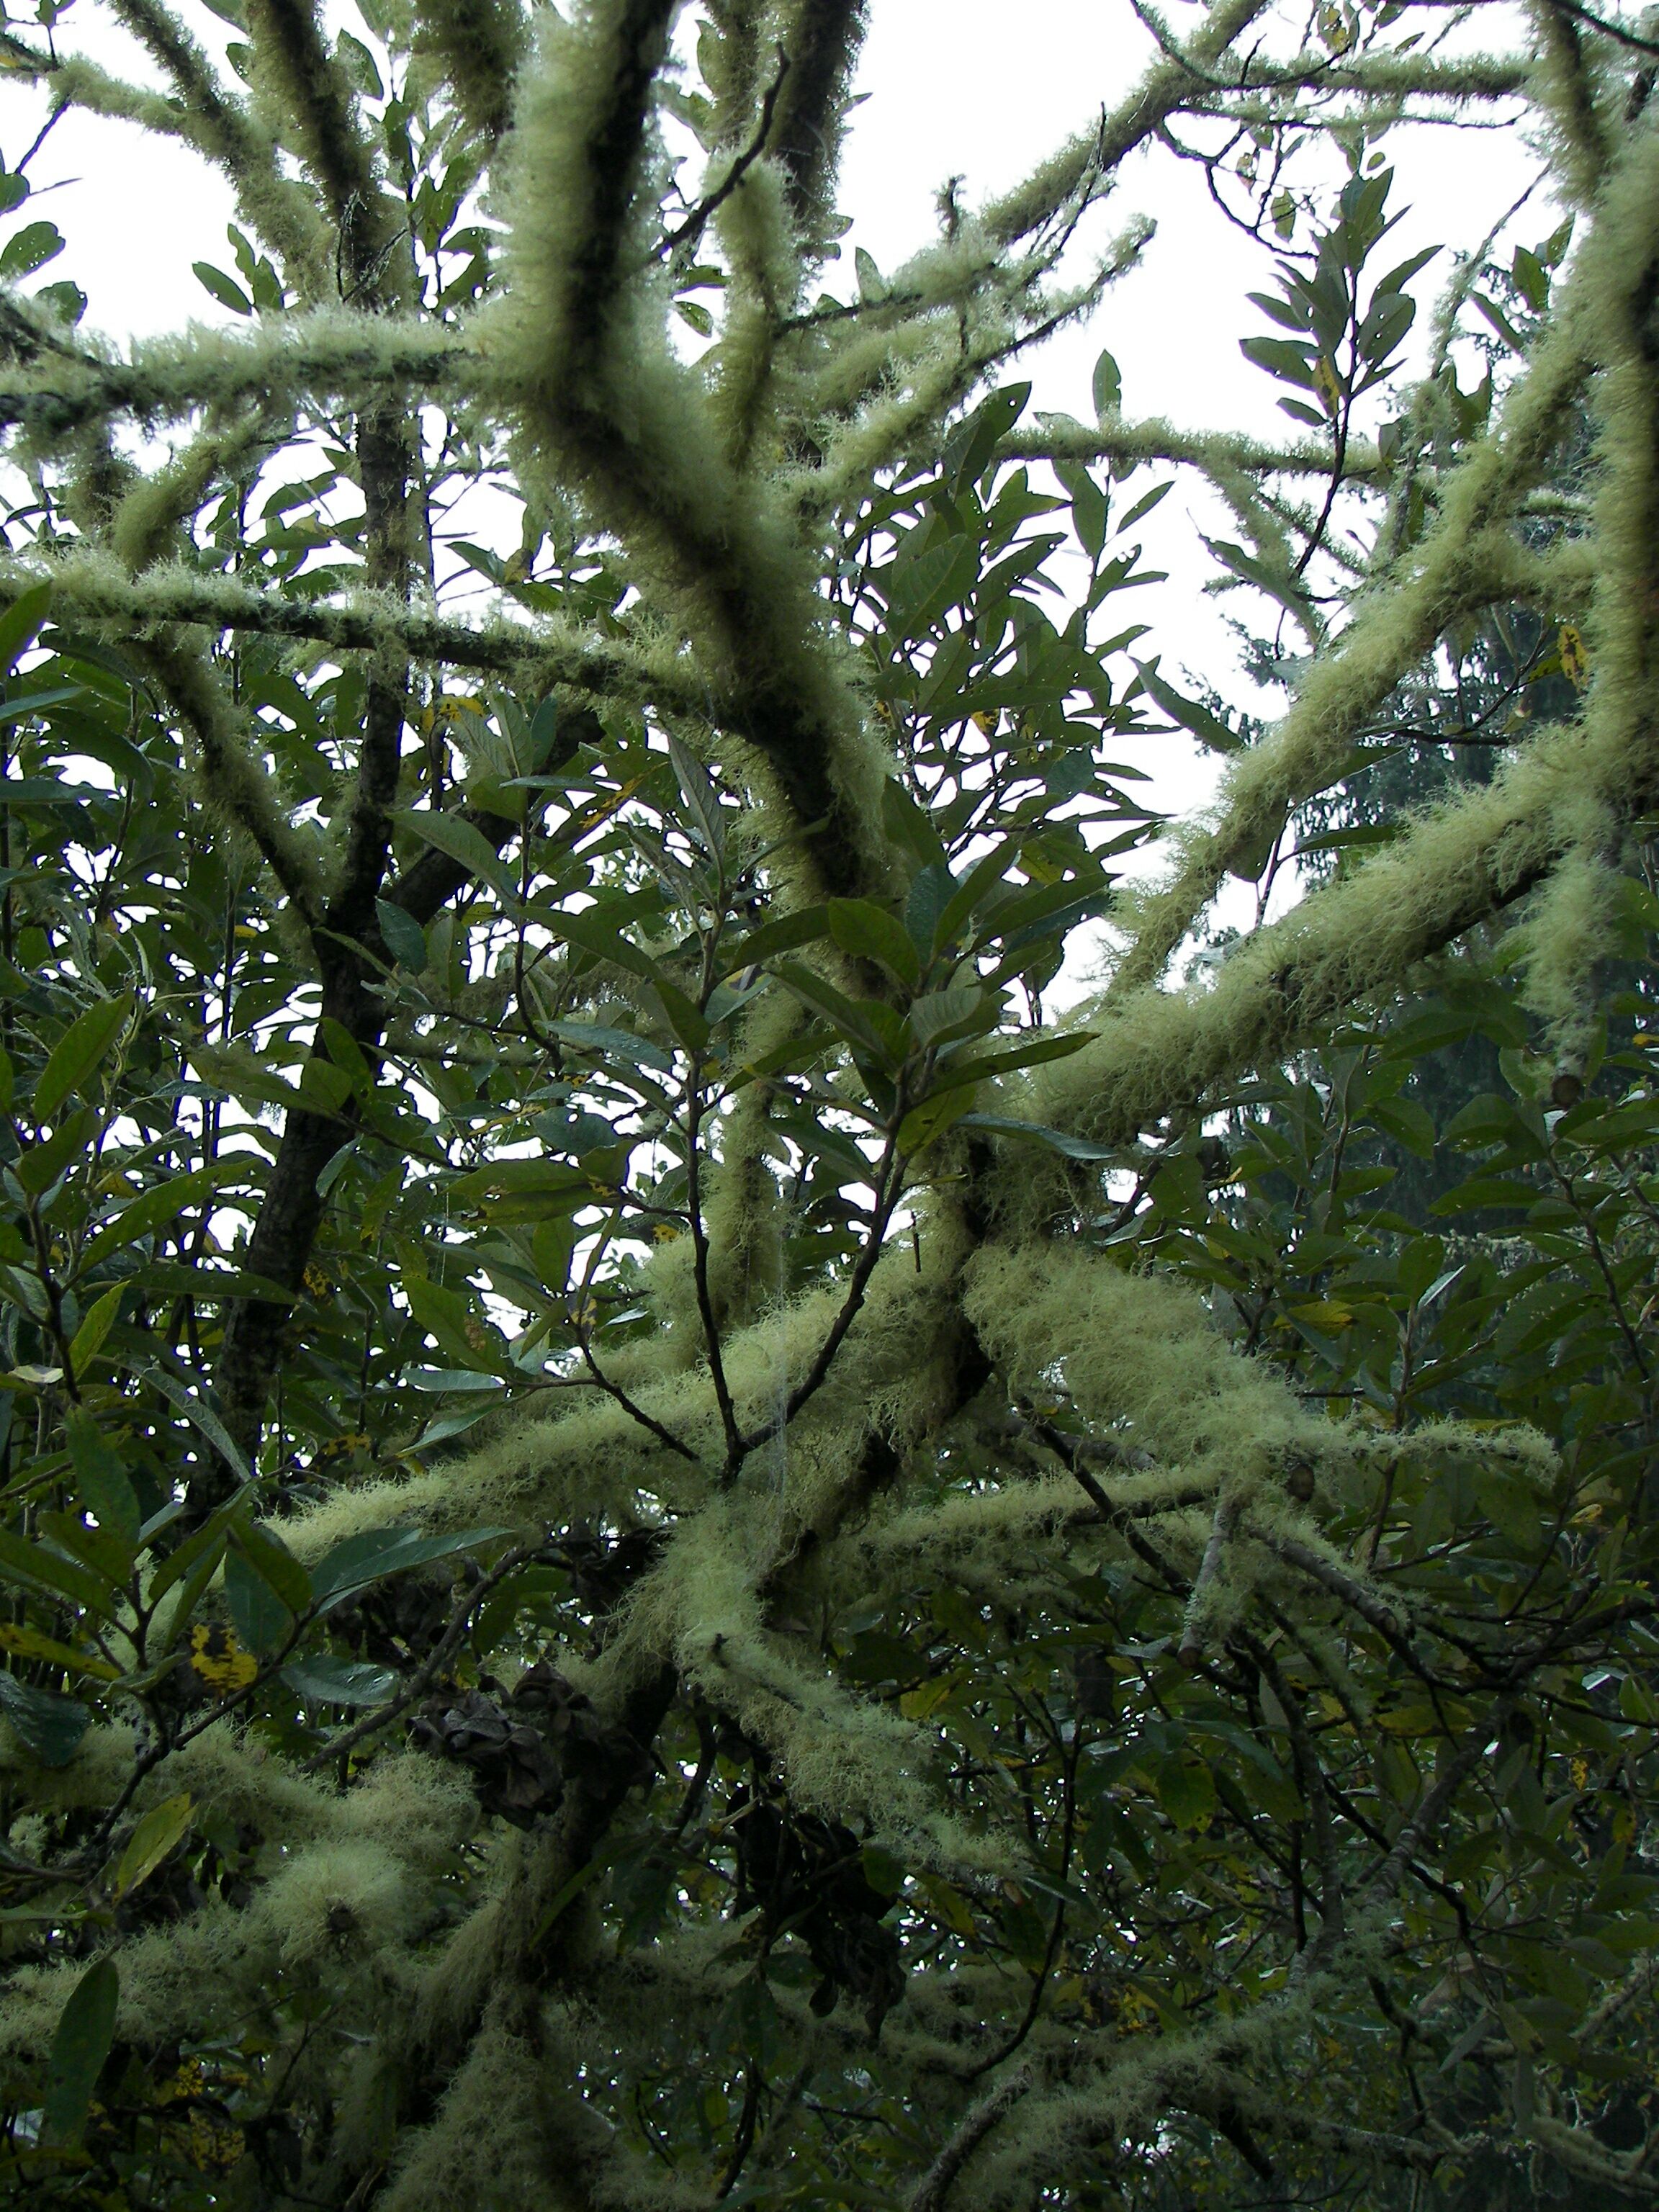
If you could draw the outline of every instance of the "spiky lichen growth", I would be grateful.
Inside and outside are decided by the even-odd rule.
[[[1522,2131],[1575,2172],[1640,2183],[1552,2108],[1585,2081],[1640,2076],[1643,2052],[1607,2057],[1626,2000],[1589,1990],[1632,1936],[1616,1872],[1547,1989],[1528,1913],[1624,1789],[1653,1716],[1646,1589],[1620,1550],[1653,1429],[1644,1252],[1605,1235],[1534,1099],[1482,1109],[1523,1164],[1547,1159],[1538,1234],[1583,1233],[1605,1326],[1519,1408],[1485,1368],[1504,1345],[1522,1365],[1580,1315],[1539,1307],[1550,1267],[1494,1267],[1458,1313],[1462,1346],[1425,1355],[1475,1241],[1368,1217],[1370,1271],[1347,1267],[1370,1142],[1423,1145],[1404,1087],[1364,1091],[1424,964],[1517,916],[1502,1018],[1574,1073],[1594,1058],[1619,877],[1659,804],[1659,138],[1638,34],[1545,0],[1534,52],[1432,57],[1381,41],[1393,9],[1287,46],[1261,0],[1212,0],[1189,36],[1139,9],[1158,53],[1097,125],[985,207],[942,195],[940,234],[887,274],[841,281],[836,167],[866,20],[862,0],[424,0],[364,15],[374,51],[307,0],[246,0],[244,94],[155,0],[111,1],[164,76],[165,93],[7,33],[4,54],[58,106],[75,104],[182,140],[217,164],[248,235],[235,234],[249,322],[125,350],[79,335],[49,301],[0,301],[0,414],[35,503],[8,525],[8,667],[36,649],[65,677],[5,702],[0,883],[7,1217],[1,1375],[36,1431],[3,1542],[3,1880],[21,1885],[0,2033],[19,2124],[3,2155],[199,2176],[234,2135],[236,2203],[424,2212],[459,2195],[503,2212],[822,2199],[898,2201],[920,2212],[1112,2186],[1139,2157],[1150,2189],[1182,2130],[1271,2181],[1278,2146],[1406,2172]],[[1003,368],[1100,304],[1152,240],[1135,217],[1094,234],[1130,155],[1194,123],[1282,150],[1314,129],[1364,151],[1400,116],[1521,105],[1541,120],[1581,231],[1553,297],[1539,256],[1517,276],[1537,325],[1486,428],[1449,365],[1486,249],[1452,279],[1426,374],[1388,436],[1316,434],[1281,447],[1124,416],[1104,363],[1095,426],[1018,427]],[[1278,726],[1257,743],[1097,645],[1090,621],[1138,577],[1107,550],[1114,480],[1157,460],[1190,466],[1238,523],[1241,577],[1293,617],[1309,648]],[[1517,606],[1561,639],[1562,720],[1516,712],[1486,776],[1405,811],[1267,921],[1280,840],[1301,809],[1351,776],[1461,629]],[[1109,793],[1135,842],[1152,822],[1094,754],[1133,744],[1165,696],[1235,758],[1168,869],[1132,899],[1067,810]],[[71,808],[74,889],[51,945],[14,860],[14,810]],[[1512,2109],[1430,2115],[1413,2052],[1477,1984],[1443,2068],[1516,2069]],[[1036,605],[1048,549],[1028,463],[1067,491],[1091,606],[1052,623]],[[1261,878],[1258,924],[1178,988],[1170,960],[1202,928],[1225,876]],[[1411,2108],[1368,2092],[1363,2124],[1319,2085],[1364,2034],[1398,2047]],[[1093,1003],[1040,1020],[1067,931],[1104,913],[1116,935]],[[122,856],[148,848],[164,732],[190,833],[146,862],[143,899],[116,897]],[[1543,1797],[1549,1728],[1588,1712],[1608,1778]],[[450,502],[505,482],[520,542],[463,534]],[[100,2063],[71,2115],[76,2035],[118,1974]],[[127,779],[40,799],[61,756]],[[1267,1188],[1278,1242],[1210,1193]],[[1606,1342],[1649,1394],[1608,1414]],[[443,605],[455,562],[489,587],[469,618]]]

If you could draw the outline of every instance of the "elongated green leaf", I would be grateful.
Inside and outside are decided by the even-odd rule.
[[[790,951],[822,939],[829,929],[828,907],[816,904],[776,918],[731,943],[725,951],[725,971],[728,974],[765,963],[781,953]]]
[[[971,1060],[951,1060],[940,1067],[936,1081],[939,1088],[981,1079],[1069,1055],[1092,1041],[1091,1034],[1082,1033],[1060,1036],[1037,1036],[1003,1050],[981,1054]]]
[[[77,1562],[65,1558],[50,1545],[27,1542],[7,1531],[0,1531],[0,1577],[63,1596],[100,1619],[108,1617],[117,1599],[107,1581]]]
[[[1170,719],[1194,736],[1209,750],[1225,755],[1243,750],[1244,740],[1202,705],[1182,696],[1161,677],[1155,663],[1144,663],[1133,662],[1146,691]]]
[[[602,1024],[562,1020],[546,1024],[550,1034],[577,1048],[629,1060],[667,1073],[673,1068],[673,1055],[659,1044],[626,1030]]]
[[[396,817],[429,844],[459,863],[464,869],[495,890],[500,896],[512,897],[512,888],[497,851],[476,827],[459,815],[425,809],[402,810]]]
[[[120,1855],[112,1882],[112,1899],[117,1902],[137,1887],[160,1865],[189,1829],[193,1807],[189,1793],[180,1793],[154,1808],[140,1820]]]
[[[950,1127],[964,1119],[973,1097],[972,1087],[962,1086],[933,1093],[904,1117],[897,1133],[896,1142],[899,1152],[907,1158],[914,1156]]]
[[[28,1626],[0,1623],[0,1650],[26,1660],[44,1659],[52,1666],[100,1680],[116,1680],[120,1670],[101,1658],[58,1640]]]
[[[1307,387],[1312,386],[1315,349],[1311,344],[1290,339],[1255,337],[1240,340],[1240,349],[1253,364],[1264,369],[1275,377]]]
[[[119,1457],[104,1437],[95,1420],[82,1408],[72,1409],[68,1417],[67,1427],[79,1501],[95,1517],[100,1528],[120,1540],[130,1559],[137,1544],[141,1517],[137,1498]]]
[[[0,672],[9,673],[37,635],[49,612],[52,592],[52,583],[44,581],[21,592],[0,617]]]
[[[709,1024],[705,1016],[686,994],[663,977],[657,978],[654,988],[675,1036],[691,1054],[701,1054],[709,1041]]]
[[[556,1194],[592,1191],[592,1179],[583,1169],[560,1159],[511,1158],[499,1161],[458,1178],[451,1187],[453,1197],[461,1205],[474,1205],[490,1197],[508,1194]],[[423,1328],[441,1339],[465,1330],[470,1310],[457,1294],[410,1276],[404,1285],[413,1312]],[[460,1347],[466,1345],[463,1334],[457,1339]]]
[[[376,913],[383,940],[395,961],[414,976],[425,971],[429,956],[426,935],[419,923],[403,908],[384,899],[376,899]]]
[[[60,2016],[52,2045],[43,2116],[46,2132],[56,2142],[71,2145],[79,2142],[99,2077],[112,2045],[119,1994],[119,1973],[113,1956],[106,1952],[79,1977]]]
[[[254,304],[238,284],[227,274],[204,260],[192,262],[192,270],[203,286],[217,302],[240,316],[252,315]]]
[[[233,1156],[206,1168],[167,1179],[134,1198],[119,1214],[96,1231],[82,1250],[81,1265],[83,1274],[95,1269],[106,1256],[170,1224],[222,1183],[244,1180],[247,1172],[247,1158]]]
[[[470,1369],[446,1369],[429,1367],[418,1367],[409,1370],[406,1379],[411,1388],[434,1394],[497,1392],[505,1386],[501,1376]]]
[[[52,1121],[70,1094],[82,1088],[116,1042],[133,1011],[131,997],[125,994],[93,1005],[72,1023],[52,1053],[36,1085],[32,1110],[37,1123]]]
[[[671,734],[668,739],[670,755],[690,813],[702,832],[708,851],[718,866],[723,860],[725,844],[725,815],[714,786],[705,767],[677,737]]]
[[[1097,358],[1092,374],[1092,395],[1098,419],[1103,422],[1119,412],[1121,405],[1121,377],[1118,363],[1109,351],[1103,351]]]
[[[263,1656],[276,1650],[290,1635],[295,1624],[289,1610],[242,1550],[235,1547],[237,1531],[234,1529],[224,1564],[224,1594],[239,1639],[248,1649]]]
[[[962,1116],[962,1126],[1040,1143],[1066,1157],[1081,1162],[1103,1161],[1115,1157],[1111,1148],[1097,1146],[1070,1133],[1048,1127],[989,1114],[969,1113]]]
[[[567,940],[583,951],[654,982],[658,975],[657,964],[623,933],[623,920],[600,907],[574,911],[560,910],[555,925]]]
[[[825,1016],[844,1038],[867,1050],[886,1057],[886,1045],[872,1024],[866,1011],[813,972],[793,962],[779,962],[775,971],[791,993],[817,1012]]]
[[[920,978],[921,964],[916,945],[902,926],[884,909],[868,900],[838,898],[829,902],[828,913],[830,933],[836,945],[856,958],[877,961],[902,983],[914,989]]]
[[[252,1473],[244,1453],[230,1437],[216,1413],[167,1370],[155,1364],[143,1370],[143,1377],[173,1404],[217,1451],[240,1481],[250,1480]]]
[[[393,1694],[400,1677],[387,1668],[323,1655],[298,1661],[282,1669],[282,1680],[307,1703],[326,1702],[351,1706],[377,1704]]]
[[[228,1504],[186,1537],[160,1563],[149,1578],[148,1595],[152,1605],[180,1577],[188,1575],[204,1558],[210,1561],[209,1572],[214,1571],[228,1542],[230,1522],[237,1507]]]
[[[87,1311],[70,1346],[70,1365],[78,1379],[100,1352],[117,1317],[125,1287],[118,1285],[102,1293]]]
[[[15,1171],[24,1189],[33,1195],[43,1194],[63,1175],[86,1146],[95,1128],[96,1116],[92,1108],[85,1107],[62,1116],[53,1133],[42,1142],[25,1148],[17,1160]]]
[[[1032,386],[1027,381],[1000,388],[988,395],[951,436],[945,451],[945,470],[957,490],[976,479],[990,462],[999,442],[1012,428],[1029,399]]]
[[[312,1601],[311,1582],[307,1572],[269,1522],[239,1520],[231,1525],[230,1541],[235,1552],[245,1558],[296,1620],[307,1613]]]
[[[499,1528],[481,1528],[449,1534],[428,1536],[409,1528],[374,1530],[343,1540],[327,1554],[313,1572],[313,1584],[319,1609],[330,1610],[356,1591],[411,1567],[433,1563],[507,1536],[511,1532]]]
[[[17,1676],[0,1669],[0,1711],[27,1751],[48,1767],[62,1766],[72,1757],[90,1722],[91,1713],[78,1700],[28,1684]]]

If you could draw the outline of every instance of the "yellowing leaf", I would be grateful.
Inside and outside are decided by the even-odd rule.
[[[1302,1302],[1286,1308],[1292,1318],[1304,1326],[1328,1334],[1340,1332],[1351,1325],[1353,1319],[1352,1310],[1334,1300],[1321,1299]]]
[[[240,1646],[232,1631],[222,1625],[198,1623],[191,1631],[191,1667],[210,1687],[225,1696],[246,1686],[258,1674],[258,1658]]]
[[[27,1626],[0,1625],[0,1650],[21,1658],[43,1660],[69,1671],[106,1680],[117,1679],[119,1669],[101,1658],[88,1656]]]

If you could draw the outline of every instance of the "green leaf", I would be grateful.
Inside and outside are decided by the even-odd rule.
[[[1093,1040],[1094,1032],[1082,1032],[1060,1036],[1035,1034],[1007,1048],[981,1054],[971,1060],[952,1060],[939,1072],[939,1083],[954,1085],[1011,1072],[1073,1054]]]
[[[855,958],[877,961],[900,981],[914,989],[921,972],[916,945],[893,916],[870,900],[839,898],[829,902],[828,915],[830,933],[837,946]]]
[[[879,304],[888,298],[889,288],[872,257],[863,246],[854,248],[854,264],[860,299],[866,304]]]
[[[37,305],[43,307],[58,321],[71,327],[79,323],[87,310],[88,297],[79,286],[70,281],[64,280],[40,288],[33,296]]]
[[[116,1680],[121,1671],[108,1662],[85,1650],[62,1643],[28,1626],[0,1624],[0,1650],[27,1660],[40,1659],[67,1671],[106,1681]]]
[[[1022,840],[1016,836],[1002,840],[976,862],[959,885],[955,885],[933,924],[933,943],[939,948],[947,947],[958,939],[969,921],[1000,883],[1018,858]]]
[[[702,763],[672,734],[667,738],[670,755],[689,811],[701,831],[709,854],[718,866],[724,859],[726,817],[714,784]]]
[[[51,2049],[43,2113],[44,2131],[56,2142],[72,2146],[79,2142],[97,2082],[113,2042],[119,1993],[118,1971],[113,1956],[105,1952],[79,1977],[60,2016]]]
[[[663,1047],[633,1032],[602,1024],[561,1020],[544,1024],[549,1033],[574,1047],[665,1072],[671,1072],[674,1064],[672,1054]]]
[[[1097,359],[1093,370],[1091,382],[1092,396],[1097,418],[1103,422],[1121,411],[1121,376],[1118,363],[1109,351],[1103,351]]]
[[[206,291],[222,305],[240,316],[251,316],[253,311],[253,303],[246,292],[228,275],[203,259],[191,263],[193,272]]]
[[[875,1012],[890,1012],[889,1009],[877,1007],[874,1002],[854,1002],[814,972],[790,961],[777,963],[775,972],[790,992],[812,1010],[824,1016],[845,1041],[881,1060],[896,1061],[903,1055],[891,1052],[890,1042],[872,1018]]]
[[[405,1377],[411,1388],[435,1394],[499,1392],[504,1386],[502,1376],[471,1369],[447,1369],[422,1367],[410,1369]]]
[[[105,1438],[94,1419],[81,1407],[70,1410],[66,1424],[76,1476],[77,1498],[83,1508],[94,1516],[100,1527],[119,1539],[130,1558],[137,1548],[142,1518],[137,1495],[121,1462]]]
[[[73,1022],[54,1048],[36,1085],[31,1109],[37,1124],[52,1121],[72,1092],[84,1092],[85,1084],[115,1044],[133,1011],[133,1000],[128,993],[91,1006]]]
[[[307,1571],[269,1522],[238,1521],[230,1530],[230,1542],[236,1551],[245,1557],[296,1620],[305,1615],[312,1603],[312,1585]]]
[[[147,1595],[152,1606],[177,1581],[201,1577],[203,1586],[217,1567],[228,1540],[229,1522],[237,1507],[228,1504],[180,1542],[157,1567],[150,1579]],[[191,1607],[183,1607],[181,1618],[187,1618]]]
[[[963,1115],[961,1125],[1041,1143],[1070,1158],[1086,1163],[1109,1160],[1115,1156],[1111,1148],[1100,1146],[1066,1132],[1048,1127],[994,1115],[973,1113]]]
[[[0,253],[0,281],[15,281],[32,274],[63,251],[64,241],[54,225],[48,222],[40,221],[28,224],[13,235]]]
[[[882,790],[883,829],[888,837],[913,856],[919,866],[936,865],[949,867],[945,848],[931,819],[902,784],[890,777],[884,783]]]
[[[307,1703],[331,1703],[351,1706],[377,1704],[390,1697],[398,1688],[400,1677],[393,1671],[368,1663],[352,1662],[324,1654],[300,1660],[283,1668],[281,1679]]]
[[[1209,1768],[1197,1761],[1174,1758],[1161,1762],[1156,1772],[1154,1785],[1158,1799],[1178,1830],[1194,1830],[1206,1825],[1216,1807],[1217,1796]]]
[[[118,1315],[125,1286],[118,1285],[100,1294],[86,1313],[71,1343],[70,1365],[78,1379],[99,1353]]]
[[[91,1720],[90,1711],[76,1700],[36,1686],[8,1672],[0,1671],[0,1711],[23,1747],[43,1765],[53,1768],[65,1765],[73,1755]]]
[[[6,1531],[0,1531],[0,1576],[27,1587],[64,1597],[100,1620],[110,1617],[116,1595],[106,1579],[76,1561],[68,1559],[49,1545],[27,1541]]]
[[[1245,740],[1199,702],[1187,699],[1161,678],[1155,660],[1148,663],[1133,662],[1144,689],[1158,706],[1178,725],[1194,735],[1207,749],[1225,755],[1243,750]]]
[[[337,36],[337,50],[356,90],[367,98],[378,100],[385,98],[385,91],[377,64],[371,50],[362,40],[343,28]]]
[[[933,861],[919,869],[911,884],[905,908],[905,930],[923,957],[930,957],[941,944],[940,927],[943,917],[952,906],[961,888],[948,866],[942,861]]]
[[[1097,560],[1105,544],[1109,520],[1108,495],[1081,463],[1058,461],[1050,464],[1070,502],[1073,526],[1079,545],[1091,562]]]
[[[997,1018],[1000,1010],[997,998],[972,984],[962,984],[924,994],[913,1000],[907,1017],[910,1031],[921,1046],[936,1045],[971,1034]]]
[[[499,854],[481,832],[458,814],[427,809],[400,809],[395,818],[407,826],[428,844],[456,861],[465,870],[495,890],[499,896],[511,900],[514,894]]]
[[[603,906],[574,911],[560,911],[554,924],[568,942],[603,960],[608,961],[653,982],[659,975],[656,963],[623,933],[624,921]]]
[[[1125,514],[1118,526],[1118,534],[1120,538],[1154,508],[1172,490],[1174,480],[1170,479],[1154,486],[1134,502]]]
[[[319,1563],[311,1577],[319,1611],[328,1611],[357,1591],[410,1567],[433,1563],[507,1536],[511,1531],[489,1527],[437,1536],[422,1536],[416,1529],[392,1528],[369,1531],[342,1540]]]
[[[221,1160],[214,1169],[197,1170],[168,1179],[137,1196],[112,1219],[96,1231],[82,1252],[81,1265],[82,1273],[94,1270],[105,1257],[179,1218],[189,1207],[212,1192],[218,1183],[241,1178],[248,1164],[246,1156]]]
[[[1240,349],[1251,362],[1281,380],[1310,389],[1314,386],[1315,349],[1311,344],[1289,339],[1255,337],[1240,340]]]
[[[726,944],[721,956],[725,972],[730,974],[768,962],[780,953],[793,951],[822,939],[829,932],[828,908],[815,904],[781,916],[759,927],[743,938]]]
[[[91,1139],[96,1125],[96,1115],[89,1107],[61,1117],[52,1136],[39,1144],[25,1147],[16,1162],[15,1172],[26,1191],[37,1196],[55,1182]]]
[[[966,1119],[974,1095],[971,1086],[957,1086],[933,1093],[906,1115],[898,1129],[896,1140],[898,1152],[906,1158],[912,1158],[950,1127]]]
[[[674,1034],[690,1054],[700,1054],[708,1045],[710,1031],[708,1019],[686,994],[663,976],[658,976],[653,987]]]
[[[1030,398],[1031,386],[1027,381],[1003,387],[989,394],[952,435],[946,446],[943,465],[954,489],[959,491],[981,476],[993,459],[997,445],[1012,429]]]
[[[143,1379],[166,1396],[219,1454],[240,1482],[250,1480],[252,1473],[245,1454],[229,1436],[216,1414],[172,1374],[156,1364],[142,1370]]]
[[[376,899],[376,914],[384,943],[395,961],[413,976],[423,973],[430,958],[425,933],[414,917],[400,906],[383,899]]]
[[[52,584],[46,581],[20,592],[0,617],[0,671],[9,675],[35,638],[48,615],[52,592]]]
[[[193,1807],[189,1793],[182,1793],[154,1808],[140,1820],[120,1855],[112,1881],[112,1902],[118,1902],[142,1884],[168,1855],[189,1829]]]
[[[289,1612],[244,1552],[235,1547],[238,1532],[233,1529],[224,1564],[224,1588],[226,1599],[240,1641],[252,1651],[265,1656],[277,1649],[291,1633],[294,1624]]]

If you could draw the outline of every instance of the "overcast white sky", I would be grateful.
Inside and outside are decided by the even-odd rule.
[[[1011,184],[1054,144],[1123,96],[1152,51],[1125,0],[873,0],[842,195],[861,243],[888,269],[933,234],[934,195],[945,177],[960,173],[970,204]],[[1201,173],[1156,149],[1131,159],[1109,214],[1115,228],[1139,213],[1155,216],[1159,232],[1139,267],[1111,293],[1091,329],[1062,334],[1021,367],[1035,383],[1033,405],[1091,418],[1090,377],[1103,344],[1121,362],[1125,411],[1276,434],[1286,429],[1271,380],[1242,360],[1239,337],[1267,327],[1243,295],[1265,284],[1268,264],[1209,204]],[[223,183],[191,155],[127,126],[70,113],[30,165],[39,197],[30,210],[56,220],[70,247],[47,274],[74,277],[90,295],[88,325],[120,337],[167,330],[191,318],[226,320],[190,271],[196,258],[229,265],[224,228],[233,212]],[[1516,137],[1417,129],[1389,140],[1400,176],[1395,203],[1409,206],[1391,261],[1425,245],[1473,246],[1539,167]],[[1236,654],[1218,605],[1195,591],[1194,526],[1214,528],[1219,511],[1185,479],[1147,526],[1148,553],[1171,580],[1138,597],[1171,672],[1182,665],[1237,695]],[[127,75],[154,77],[135,47],[78,7],[58,27],[61,47],[86,46]],[[13,164],[40,126],[44,96],[12,81],[0,82],[0,149]],[[1167,803],[1191,803],[1208,774],[1177,741],[1170,746]],[[1522,215],[1516,234],[1530,244],[1552,227],[1544,204]],[[186,0],[185,12],[209,39],[232,35]],[[1431,281],[1450,268],[1447,254],[1426,272]]]

